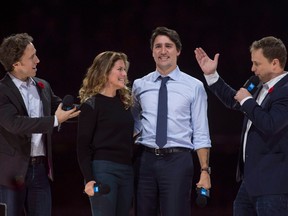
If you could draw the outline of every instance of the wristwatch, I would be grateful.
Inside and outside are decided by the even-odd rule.
[[[211,167],[207,167],[205,168],[201,168],[201,172],[204,171],[206,171],[210,176],[211,172]]]

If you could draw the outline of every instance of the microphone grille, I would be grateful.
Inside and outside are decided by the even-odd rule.
[[[73,105],[74,101],[74,99],[72,95],[66,95],[63,99],[62,103],[63,103],[64,106],[68,106],[68,107]]]
[[[256,85],[258,85],[260,81],[258,76],[251,76],[250,81]]]

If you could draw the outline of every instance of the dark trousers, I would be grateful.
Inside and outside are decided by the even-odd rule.
[[[20,216],[24,215],[29,216],[51,216],[51,198],[50,183],[47,174],[46,168],[44,164],[38,164],[29,166],[25,180],[25,186],[20,189],[13,189],[0,185],[0,202],[7,204],[7,216]]]
[[[283,194],[265,195],[254,197],[256,196],[251,196],[247,193],[244,182],[242,182],[235,200],[234,202],[233,209],[233,215],[236,216],[288,216],[288,194]]]
[[[161,216],[191,216],[191,191],[194,167],[193,165],[192,152],[186,152],[172,153],[161,156],[153,153],[143,151],[136,161],[135,167],[136,169],[136,212],[137,216],[157,216],[161,211]]]
[[[94,160],[92,163],[93,174],[95,178],[96,182],[109,185],[110,189],[110,193],[96,196],[89,197],[93,216],[128,216],[132,205],[133,192],[134,188],[134,178],[133,169],[132,165],[121,164],[103,160]]]

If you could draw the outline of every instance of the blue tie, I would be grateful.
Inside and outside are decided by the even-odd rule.
[[[159,90],[158,107],[157,119],[156,134],[156,144],[160,147],[158,148],[163,148],[163,147],[167,142],[167,97],[167,89],[166,84],[169,79],[169,77],[160,77],[162,80],[161,85]]]

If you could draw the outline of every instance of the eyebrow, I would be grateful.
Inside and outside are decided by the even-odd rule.
[[[168,45],[173,45],[171,46],[175,45],[172,43],[166,42],[168,43],[155,43],[154,46],[160,45],[164,44],[165,46]]]

